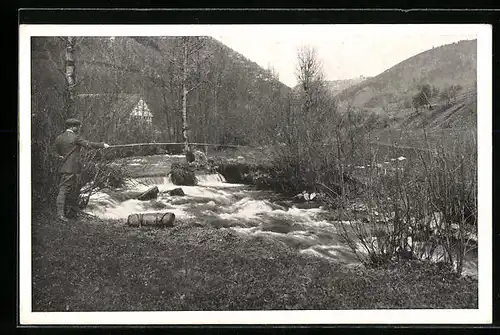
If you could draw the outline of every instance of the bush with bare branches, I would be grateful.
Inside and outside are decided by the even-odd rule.
[[[413,258],[440,261],[454,265],[457,273],[462,274],[464,259],[467,253],[477,247],[477,179],[476,150],[474,134],[464,134],[461,142],[451,149],[441,146],[435,151],[419,151],[404,164],[404,168],[396,168],[393,173],[387,174],[375,169],[369,169],[366,178],[367,182],[365,190],[358,198],[358,204],[354,205],[345,198],[341,198],[338,214],[337,226],[343,237],[362,262],[366,264],[377,265],[400,258]]]
[[[275,149],[273,163],[277,173],[274,178],[280,180],[283,185],[294,184],[306,190],[322,193],[320,200],[334,210],[336,226],[344,240],[363,263],[370,266],[379,266],[400,259],[413,259],[441,261],[453,266],[458,274],[462,273],[464,260],[468,252],[477,247],[477,150],[474,129],[464,131],[458,141],[451,142],[437,138],[429,139],[423,129],[423,147],[413,150],[405,149],[405,157],[401,156],[401,149],[393,146],[381,146],[373,135],[373,117],[356,110],[349,105],[342,112],[327,95],[321,93],[321,68],[312,50],[304,49],[299,52],[297,74],[300,86],[291,103],[291,117],[287,126],[290,140]]]

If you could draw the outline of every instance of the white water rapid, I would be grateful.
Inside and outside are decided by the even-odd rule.
[[[105,219],[127,219],[129,214],[164,211],[173,212],[178,220],[195,220],[199,223],[221,228],[232,229],[239,234],[256,235],[278,240],[295,248],[300,252],[326,258],[332,261],[347,264],[358,264],[358,261],[347,244],[343,242],[337,231],[335,223],[324,220],[325,211],[321,208],[299,208],[291,202],[277,201],[278,196],[272,192],[255,190],[246,185],[226,183],[220,174],[210,174],[206,175],[197,175],[198,186],[176,186],[167,177],[149,177],[135,178],[122,189],[102,191],[91,196],[86,212]],[[153,186],[158,186],[160,192],[157,199],[148,201],[132,199],[122,201],[119,195],[128,192],[142,192]],[[468,261],[464,267],[464,274],[475,275],[477,271],[477,261]],[[170,196],[167,191],[181,187],[186,196]]]

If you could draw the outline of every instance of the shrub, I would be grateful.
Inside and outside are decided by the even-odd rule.
[[[197,184],[197,179],[194,171],[188,164],[184,163],[173,163],[171,167],[171,171],[169,172],[172,182],[176,185],[180,185],[193,186]]]
[[[442,138],[434,137],[431,142],[424,131],[422,150],[400,150],[389,147],[377,148],[371,144],[372,140],[368,129],[360,121],[348,115],[334,125],[332,138],[322,143],[296,141],[280,147],[272,153],[273,167],[253,174],[254,184],[281,192],[313,191],[325,194],[322,198],[326,205],[336,208],[335,217],[340,234],[362,262],[370,266],[379,266],[400,259],[414,259],[441,261],[453,266],[459,275],[462,271],[463,261],[467,252],[476,247],[477,215],[477,151],[474,129],[462,132],[462,137],[450,145],[445,133]],[[407,160],[395,162],[396,166],[390,168],[380,164],[402,155],[406,156]],[[372,167],[356,171],[357,165]],[[406,136],[417,136],[411,133]]]
[[[80,207],[86,207],[90,197],[93,193],[105,188],[116,188],[124,186],[127,179],[127,173],[124,161],[121,163],[114,162],[103,155],[99,155],[99,151],[90,151],[85,153],[81,156],[84,163],[79,182],[82,187],[80,198]]]
[[[340,208],[337,224],[343,238],[363,263],[373,265],[379,265],[402,257],[442,261],[454,265],[457,273],[461,274],[465,253],[476,247],[475,240],[477,228],[477,175],[475,138],[465,133],[462,139],[451,149],[446,149],[442,146],[435,151],[416,152],[414,158],[409,160],[402,169],[396,169],[394,173],[385,175],[376,170],[371,170],[366,189],[359,199],[364,205],[362,210],[354,210],[344,198]],[[346,217],[352,218],[349,222],[341,221]]]

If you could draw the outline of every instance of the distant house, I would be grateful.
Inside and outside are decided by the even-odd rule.
[[[112,134],[118,134],[125,131],[133,125],[138,126],[142,124],[147,127],[152,125],[153,115],[144,97],[137,94],[95,94],[80,94],[76,95],[75,99],[77,115],[82,122],[84,129],[92,130],[92,136],[104,138]]]
[[[122,123],[132,120],[141,120],[151,124],[153,116],[149,107],[144,98],[137,94],[93,94],[78,94],[76,98],[77,110],[82,120],[95,121],[99,120],[103,122],[107,120]]]
[[[139,100],[129,115],[130,119],[136,119],[143,120],[149,123],[152,123],[152,120],[153,114],[151,113],[149,108],[145,102],[142,98],[139,98]]]

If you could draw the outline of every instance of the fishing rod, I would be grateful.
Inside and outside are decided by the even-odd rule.
[[[139,143],[127,144],[109,145],[108,149],[109,148],[117,148],[128,147],[149,146],[171,145],[185,145],[185,143],[169,142],[171,143]],[[211,146],[232,147],[249,147],[247,146],[239,145],[235,145],[223,144],[225,145],[220,144],[200,143],[189,143],[189,145],[202,146]]]
[[[109,145],[108,149],[109,148],[124,148],[129,147],[150,146],[173,145],[185,145],[185,143],[171,142],[166,143],[139,143],[127,144]],[[387,146],[392,147],[396,149],[411,149],[419,151],[427,151],[434,152],[434,150],[423,148],[407,146],[401,146],[387,143],[377,142],[371,142],[370,144],[374,145]],[[200,146],[215,146],[224,147],[245,148],[251,148],[251,146],[223,144],[199,143],[189,143],[189,145]],[[331,146],[328,144],[323,144],[323,146]]]

